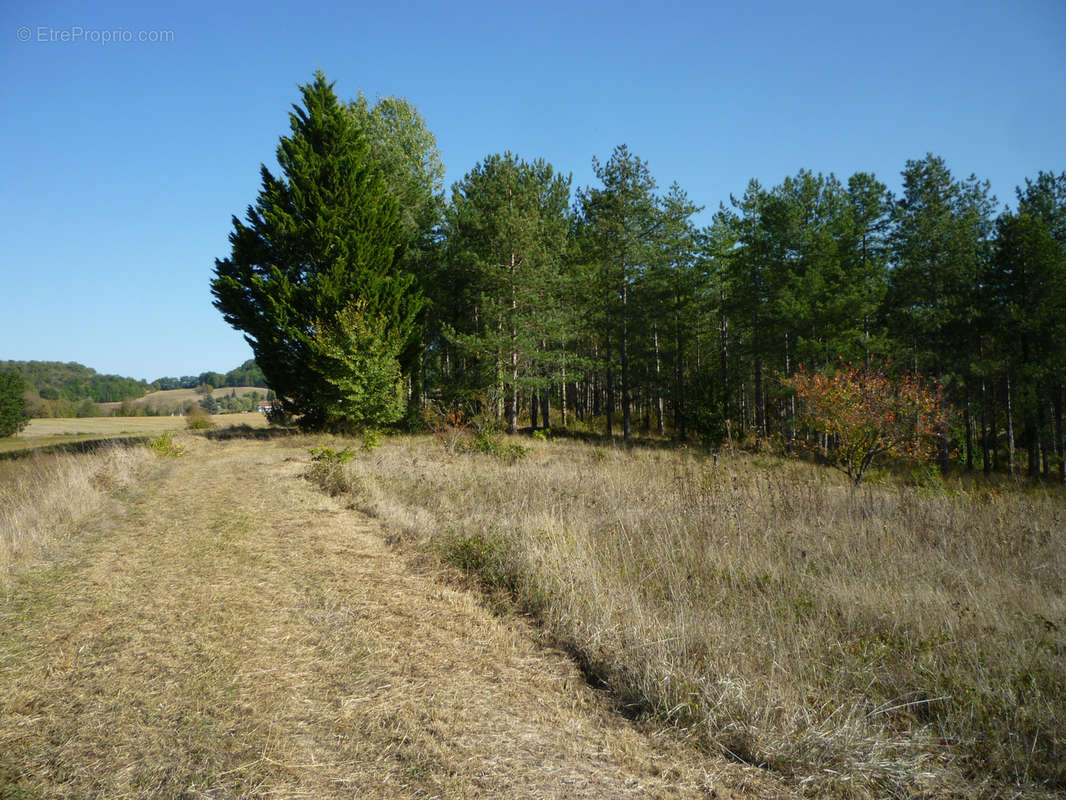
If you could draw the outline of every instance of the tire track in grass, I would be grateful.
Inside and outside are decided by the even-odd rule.
[[[71,540],[55,567],[23,576],[4,598],[0,616],[0,797],[218,798],[227,797],[512,797],[521,798],[726,797],[706,763],[668,737],[644,733],[611,711],[609,701],[588,687],[567,657],[537,646],[522,625],[494,617],[473,595],[412,571],[386,544],[374,523],[317,492],[300,477],[307,454],[285,443],[193,441],[187,457],[160,466],[158,476],[97,516]]]

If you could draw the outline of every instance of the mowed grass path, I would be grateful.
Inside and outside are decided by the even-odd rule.
[[[150,480],[119,497],[66,540],[46,565],[26,570],[0,592],[0,798],[447,797],[728,797],[716,780],[725,773],[734,787],[745,784],[744,775],[698,757],[666,736],[640,730],[612,711],[608,698],[589,688],[567,656],[538,645],[528,625],[494,616],[470,593],[453,587],[387,545],[375,523],[322,494],[300,477],[308,462],[306,450],[284,443],[187,439],[188,455],[155,464]]]

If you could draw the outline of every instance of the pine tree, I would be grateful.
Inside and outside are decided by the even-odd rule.
[[[944,385],[952,402],[966,409],[965,445],[968,453],[972,453],[968,387],[973,384],[972,355],[979,350],[976,324],[978,319],[980,277],[990,256],[994,198],[989,195],[989,185],[973,176],[956,182],[942,159],[929,154],[921,161],[908,161],[903,174],[903,195],[895,206],[893,240],[894,263],[885,300],[886,316],[899,355],[905,355],[911,371],[931,373]],[[949,432],[944,430],[940,439],[940,466],[945,472],[949,465]]]
[[[447,216],[448,259],[455,286],[464,288],[465,302],[453,322],[451,338],[475,369],[468,370],[469,388],[494,397],[501,404],[508,431],[516,432],[520,389],[545,389],[562,357],[559,306],[559,271],[567,243],[568,225],[569,178],[556,174],[551,166],[540,159],[530,164],[507,153],[488,157],[453,187],[452,203]]]
[[[245,224],[234,216],[230,258],[216,260],[216,278],[211,282],[216,305],[229,324],[244,332],[270,387],[277,393],[277,404],[307,429],[344,423],[330,402],[337,397],[337,384],[322,369],[323,360],[337,355],[323,352],[322,330],[333,330],[337,315],[356,304],[365,322],[361,331],[379,331],[389,343],[410,341],[423,302],[412,275],[397,268],[406,237],[397,203],[372,157],[368,137],[341,103],[320,70],[312,83],[300,87],[304,106],[294,106],[290,118],[291,135],[282,138],[276,155],[283,174],[277,178],[263,165],[262,186],[255,205],[248,208]]]
[[[586,259],[593,265],[598,308],[593,315],[602,319],[602,347],[607,395],[606,405],[608,434],[613,434],[614,388],[617,373],[621,401],[623,436],[628,441],[632,433],[632,407],[634,383],[634,360],[639,308],[635,301],[638,285],[649,267],[661,259],[665,253],[657,246],[663,227],[663,219],[655,182],[646,163],[630,152],[626,145],[616,147],[606,165],[593,159],[593,168],[603,188],[589,187],[579,192],[578,199]]]

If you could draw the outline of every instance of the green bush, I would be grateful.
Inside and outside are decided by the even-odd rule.
[[[443,560],[467,572],[474,574],[489,588],[502,590],[516,600],[523,583],[515,549],[509,541],[496,530],[475,532],[448,533],[440,544],[440,553]]]
[[[497,457],[511,464],[523,458],[528,452],[528,448],[520,444],[512,442],[505,442],[502,435],[487,429],[483,429],[476,434],[473,443],[473,450]]]
[[[312,462],[306,476],[332,496],[334,496],[351,491],[353,484],[344,466],[355,457],[355,452],[348,448],[339,451],[324,446],[309,449]]]
[[[184,446],[175,442],[171,432],[165,432],[147,442],[147,447],[158,455],[165,457],[179,457],[183,455],[187,452]]]
[[[371,452],[381,446],[383,439],[382,435],[376,430],[372,429],[368,429],[363,432],[361,449],[366,452]]]

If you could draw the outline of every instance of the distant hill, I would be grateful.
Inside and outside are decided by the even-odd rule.
[[[159,378],[152,382],[153,387],[158,390],[191,389],[201,385],[209,385],[216,389],[226,387],[246,387],[251,386],[262,387],[266,385],[266,380],[261,370],[253,359],[249,359],[240,366],[228,373],[206,372],[196,376],[170,377]]]
[[[266,387],[265,377],[253,359],[226,373],[206,372],[193,376],[159,378],[152,382],[114,375],[104,375],[91,368],[76,362],[24,361],[0,360],[0,371],[14,370],[20,374],[26,383],[30,414],[35,417],[57,417],[94,416],[102,411],[106,413],[119,404],[140,400],[152,392],[181,389],[192,389],[205,384],[217,389],[251,387]]]
[[[260,401],[267,400],[271,395],[268,389],[261,387],[223,387],[207,391],[201,387],[194,389],[186,388],[154,391],[139,399],[125,401],[121,403],[103,404],[98,407],[101,413],[122,416],[152,416],[182,414],[191,406],[198,404],[211,414],[220,414],[255,411]]]
[[[103,375],[90,368],[76,362],[16,361],[0,361],[0,370],[13,370],[19,373],[32,391],[44,400],[63,400],[75,403],[86,400],[96,403],[113,402],[142,397],[151,389],[147,381],[113,375]]]

